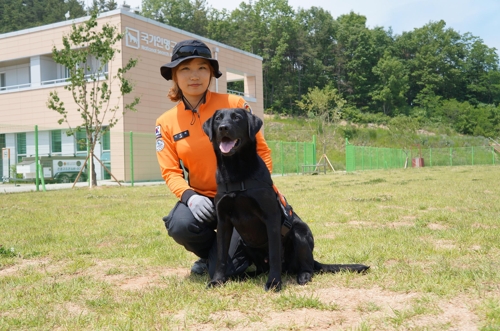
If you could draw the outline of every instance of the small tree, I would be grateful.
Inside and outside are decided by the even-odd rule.
[[[64,88],[72,93],[73,99],[77,106],[77,110],[84,122],[75,127],[71,126],[68,119],[68,111],[59,97],[57,91],[51,92],[47,104],[48,108],[56,111],[63,117],[58,120],[58,124],[67,123],[69,128],[67,134],[72,135],[80,131],[85,131],[89,150],[89,154],[85,163],[89,162],[91,169],[91,186],[97,185],[94,158],[102,164],[99,158],[95,156],[94,151],[96,144],[119,120],[119,116],[124,115],[126,111],[136,111],[135,106],[140,102],[139,98],[135,97],[133,101],[123,106],[123,113],[119,113],[120,108],[119,103],[120,98],[116,98],[116,104],[111,105],[112,85],[119,84],[121,96],[131,93],[133,89],[131,82],[123,76],[137,64],[137,59],[130,59],[123,68],[118,68],[115,75],[111,76],[113,72],[111,65],[116,53],[121,52],[113,46],[122,39],[124,35],[117,32],[117,27],[105,23],[100,30],[96,29],[97,25],[97,12],[94,11],[89,20],[77,26],[73,24],[71,34],[63,36],[63,48],[59,50],[54,46],[52,51],[54,61],[65,66],[69,72],[68,84]]]
[[[302,100],[297,101],[297,105],[306,112],[308,117],[317,120],[317,128],[316,130],[319,135],[323,137],[323,154],[325,153],[325,149],[327,138],[324,132],[324,125],[333,125],[335,129],[341,118],[342,109],[346,103],[346,102],[335,88],[334,88],[329,85],[322,89],[317,87],[309,88],[308,93],[302,97]]]
[[[396,141],[401,145],[406,157],[404,168],[407,169],[409,162],[409,157],[411,153],[411,147],[419,144],[419,139],[415,132],[421,127],[417,119],[403,115],[398,115],[390,120],[388,124],[389,132],[394,141]]]

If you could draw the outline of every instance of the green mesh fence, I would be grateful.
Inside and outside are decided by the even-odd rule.
[[[266,141],[272,152],[273,170],[273,174],[281,174],[300,173],[304,172],[305,166],[316,165],[316,146],[314,142],[294,142],[272,141]]]
[[[392,169],[408,167],[437,166],[489,165],[500,164],[499,153],[491,146],[459,147],[455,148],[441,148],[415,149],[409,150],[351,145],[346,138],[346,171],[356,171],[378,169]]]
[[[66,136],[66,130],[60,126],[52,127],[39,126],[5,125],[0,124],[0,179],[5,182],[22,181],[39,183],[40,171],[42,167],[47,184],[59,183],[55,175],[57,170],[53,165],[54,160],[63,162],[71,162],[77,158],[86,158],[88,151],[85,133]],[[156,137],[154,133],[122,132],[111,129],[96,146],[94,163],[98,180],[114,180],[132,183],[142,181],[163,181],[156,155]],[[273,174],[302,173],[306,167],[316,165],[316,151],[314,137],[312,142],[293,142],[267,141],[272,152],[273,168]],[[78,172],[72,168],[70,176],[75,176]],[[20,168],[22,162],[27,163]],[[38,161],[33,161],[38,157]]]

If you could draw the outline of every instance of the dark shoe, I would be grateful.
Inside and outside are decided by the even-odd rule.
[[[191,269],[191,272],[192,274],[203,275],[208,272],[208,270],[207,259],[200,258],[199,260],[194,263]]]

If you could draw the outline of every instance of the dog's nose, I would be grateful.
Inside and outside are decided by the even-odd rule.
[[[220,125],[218,129],[219,129],[220,132],[227,132],[228,130],[228,126],[226,125]]]

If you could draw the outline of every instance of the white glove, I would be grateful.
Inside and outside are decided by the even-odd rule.
[[[213,221],[214,219],[215,209],[213,204],[211,200],[205,196],[199,195],[193,195],[187,200],[187,205],[193,214],[196,220],[201,223],[205,221]]]

